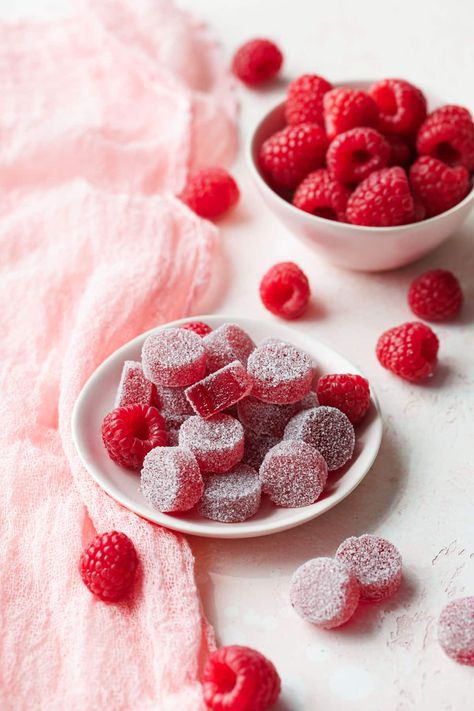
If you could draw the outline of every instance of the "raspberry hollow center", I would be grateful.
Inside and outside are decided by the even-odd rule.
[[[446,164],[451,165],[456,164],[460,158],[460,155],[456,149],[448,142],[440,142],[435,151],[436,156],[434,156]]]
[[[234,671],[226,664],[219,664],[214,666],[214,682],[217,687],[217,693],[226,694],[232,691],[236,684],[237,677]]]

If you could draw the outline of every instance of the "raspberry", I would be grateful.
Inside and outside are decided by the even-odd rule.
[[[306,308],[310,297],[310,289],[308,279],[302,270],[294,262],[281,262],[270,268],[264,276],[260,284],[260,297],[265,307],[272,313],[286,319],[295,319],[302,315]]]
[[[406,168],[412,163],[414,156],[414,148],[406,137],[402,137],[394,134],[386,134],[384,137],[390,147],[391,154],[390,152],[389,166],[400,166]]]
[[[79,571],[82,579],[87,588],[96,596],[106,602],[115,602],[123,598],[133,585],[138,561],[137,554],[132,542],[124,533],[113,531],[97,535],[81,555],[79,565]]]
[[[207,659],[203,673],[203,691],[204,701],[209,711],[263,711],[273,705],[280,694],[281,684],[279,676],[273,664],[259,652],[248,647],[233,645],[220,648]]]
[[[455,317],[461,309],[463,298],[461,287],[456,277],[449,271],[438,269],[423,273],[411,283],[408,294],[408,303],[414,314],[421,318],[431,321],[442,321]]]
[[[269,40],[265,39],[255,39],[247,42],[238,49],[233,58],[232,67],[233,72],[242,82],[248,86],[256,86],[272,79],[280,70],[283,60],[283,55],[277,46]]]
[[[221,216],[233,207],[238,201],[240,194],[237,184],[233,178],[225,169],[218,167],[208,167],[191,174],[185,188],[180,196],[182,201],[199,216],[210,219],[215,219]]]
[[[467,110],[461,111],[462,107],[454,107],[449,106],[438,109],[428,116],[419,129],[417,137],[417,150],[420,155],[429,155],[440,160],[453,167],[463,166],[468,170],[474,170],[474,123],[468,116]]]
[[[259,161],[263,172],[276,184],[283,187],[294,187],[313,170],[323,165],[327,143],[326,137],[323,129],[315,124],[305,123],[295,126],[288,126],[267,139],[263,144],[260,150]]]
[[[316,390],[319,403],[322,406],[326,405],[337,408],[347,415],[352,424],[356,424],[362,420],[366,414],[370,406],[370,390],[368,381],[360,375],[354,374],[330,374],[321,377],[318,382]]]
[[[384,79],[373,84],[370,88],[369,93],[376,103],[379,109],[379,127],[382,132],[405,135],[414,135],[426,116],[426,100],[422,92],[416,87],[406,81],[398,79]]]
[[[326,92],[332,89],[332,85],[326,80],[319,75],[303,75],[291,82],[288,88],[286,104],[285,105],[285,117],[288,124],[293,125],[308,122],[324,126],[323,103],[323,97]]]
[[[371,97],[363,91],[346,88],[336,88],[328,92],[324,95],[323,102],[325,123],[327,135],[329,140],[334,139],[337,135],[355,127],[366,126],[377,126],[378,118],[378,107]]]
[[[391,155],[390,146],[381,134],[374,129],[362,127],[351,129],[338,135],[331,143],[328,149],[326,159],[329,173],[334,179],[347,183],[356,183],[362,181],[371,173],[387,166]]]
[[[385,227],[400,225],[414,221],[414,203],[405,171],[399,167],[392,167],[373,172],[361,183],[357,187],[348,200],[346,213],[349,222],[359,225]]]
[[[306,177],[297,188],[293,198],[293,204],[300,209],[322,218],[344,222],[346,222],[346,216],[345,211],[350,194],[350,190],[340,182],[331,178],[328,171],[324,169],[319,169]]]
[[[136,471],[141,468],[145,456],[153,448],[166,445],[167,437],[164,419],[155,407],[136,404],[117,408],[106,415],[102,424],[102,439],[110,458],[117,464]]]
[[[470,189],[470,183],[469,172],[462,166],[451,168],[438,159],[427,156],[420,156],[410,168],[409,175],[410,182],[414,195],[418,197],[425,208],[427,218],[439,214],[449,209],[461,201],[468,193]]]
[[[203,338],[214,330],[209,326],[203,322],[199,321],[194,322],[189,322],[181,325],[180,328],[192,331]]]
[[[426,325],[419,322],[409,322],[388,330],[381,335],[377,343],[376,352],[379,361],[383,367],[393,372],[400,377],[412,382],[416,382],[431,375],[436,365],[439,342],[435,333]]]

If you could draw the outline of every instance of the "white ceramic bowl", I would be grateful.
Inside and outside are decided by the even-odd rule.
[[[380,271],[393,269],[411,263],[434,249],[458,229],[467,217],[474,204],[474,189],[458,204],[442,214],[420,222],[396,227],[379,228],[359,226],[327,220],[300,210],[284,200],[268,186],[258,166],[258,152],[263,142],[274,133],[284,127],[284,101],[264,116],[251,135],[247,148],[247,158],[251,173],[259,191],[271,211],[297,237],[309,244],[328,262],[344,268],[366,271]],[[372,82],[362,81],[339,84],[350,87],[366,89]],[[427,97],[430,110],[444,103],[427,92]]]
[[[138,515],[171,529],[190,534],[219,538],[240,538],[261,536],[291,528],[317,517],[334,506],[352,492],[368,472],[379,450],[382,434],[382,421],[376,396],[372,390],[372,407],[365,420],[358,428],[355,455],[349,464],[341,470],[331,475],[322,497],[314,504],[300,508],[277,508],[265,499],[259,512],[249,520],[241,523],[227,524],[211,521],[192,513],[175,515],[160,513],[150,506],[139,491],[139,475],[118,466],[109,459],[101,439],[101,423],[106,413],[113,409],[115,396],[124,360],[140,360],[142,344],[150,332],[146,332],[119,349],[100,365],[84,386],[75,405],[72,422],[73,439],[84,466],[99,485],[115,500]],[[314,359],[320,372],[361,372],[341,355],[324,344],[297,331],[276,323],[221,316],[197,316],[195,320],[202,320],[215,328],[226,322],[238,323],[257,343],[269,337],[277,337],[292,343],[308,352]],[[182,319],[159,328],[178,325],[190,319]]]

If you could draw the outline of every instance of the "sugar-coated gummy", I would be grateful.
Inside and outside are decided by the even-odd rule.
[[[447,604],[442,611],[438,621],[438,639],[442,648],[447,655],[458,663],[467,665],[474,666],[474,596],[455,599]]]
[[[259,471],[263,492],[267,494],[275,505],[285,507],[299,507],[312,504],[320,497],[326,483],[328,472],[326,463],[323,457],[316,449],[302,441],[285,440],[276,445],[266,454]]]
[[[386,599],[395,593],[400,586],[402,575],[402,558],[397,548],[389,540],[370,534],[364,534],[359,537],[350,537],[341,543],[336,553],[336,557],[346,563],[351,569],[357,578],[360,589],[360,600],[365,601],[380,601]]]
[[[198,502],[202,495],[204,487],[202,476],[196,459],[190,451],[177,447],[157,447],[149,452],[145,458],[141,473],[141,490],[146,500],[156,509],[162,512],[188,511]]]
[[[204,491],[201,499],[197,507],[197,513],[209,519],[226,523],[242,522],[255,514],[260,506],[261,492],[261,484],[257,472],[248,465],[240,463],[224,476],[211,474],[204,477]]]
[[[319,627],[330,629],[342,625],[351,618],[359,602],[359,588],[355,575],[345,563],[339,560],[326,557],[321,557],[309,560],[298,568],[293,575],[290,584],[290,601],[296,612],[304,619]]]
[[[267,435],[281,438],[287,423],[293,416],[302,410],[317,406],[318,402],[315,393],[311,392],[301,400],[295,403],[284,405],[280,405],[264,402],[256,398],[251,395],[241,400],[238,404],[238,414],[240,420],[245,427],[250,429],[258,435]]]
[[[204,377],[206,369],[206,356],[202,338],[190,331],[180,328],[168,328],[153,333],[145,340],[142,350],[142,364],[144,373],[147,378],[157,385],[172,387],[188,386]]]
[[[249,429],[245,429],[245,449],[243,459],[242,461],[258,471],[264,458],[270,449],[280,442],[280,438],[271,435],[261,434],[257,434]]]
[[[212,373],[202,380],[192,385],[185,390],[186,396],[195,413],[205,418],[209,417],[227,409],[249,394],[252,390],[253,382],[240,361],[237,360]]]
[[[276,404],[287,404],[294,403],[306,396],[310,392],[314,373],[311,359],[308,354],[291,345],[275,339],[270,339],[258,347],[249,357],[247,369],[254,381],[253,395],[264,402]]]
[[[229,415],[219,414],[205,420],[199,416],[191,416],[181,425],[179,433],[179,443],[180,447],[186,448],[193,452],[202,471],[217,474],[226,473],[242,460],[244,452],[244,431],[240,422]]]
[[[156,405],[162,414],[179,415],[190,414],[188,415],[195,414],[185,394],[185,387],[169,387],[161,385],[156,385]]]
[[[164,419],[167,433],[168,441],[168,446],[178,446],[179,436],[179,430],[184,421],[185,421],[191,416],[187,414],[176,414],[165,412],[163,412],[162,415]]]
[[[203,339],[206,350],[207,364],[208,372],[213,372],[222,368],[235,360],[239,360],[243,366],[247,365],[248,358],[250,354],[255,348],[255,344],[248,334],[236,324],[226,323],[213,331]]]
[[[145,377],[141,364],[135,361],[125,361],[123,367],[120,381],[115,400],[114,408],[135,404],[152,405],[154,384]]]
[[[325,458],[329,471],[337,470],[349,461],[353,455],[355,444],[355,433],[354,428],[347,416],[335,407],[321,406],[300,412],[291,419],[285,428],[284,439],[303,440],[317,449]]]

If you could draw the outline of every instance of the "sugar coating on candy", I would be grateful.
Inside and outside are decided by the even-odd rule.
[[[474,596],[470,596],[454,600],[447,604],[442,611],[438,621],[438,640],[442,648],[447,655],[458,663],[474,666]]]
[[[300,412],[291,419],[285,428],[284,439],[303,440],[318,450],[325,458],[329,472],[338,469],[351,459],[355,445],[355,433],[354,428],[347,416],[335,407],[321,406]]]
[[[255,514],[260,506],[261,494],[261,484],[257,472],[248,465],[240,463],[224,476],[211,474],[204,477],[204,491],[201,499],[197,507],[197,512],[203,516],[212,520],[228,523],[242,522]]]
[[[355,576],[348,566],[340,560],[324,557],[309,560],[297,569],[293,575],[290,584],[290,601],[296,612],[304,619],[322,628],[329,629],[342,625],[351,618],[359,602],[359,586]]]
[[[185,390],[186,396],[194,411],[202,417],[207,418],[229,408],[251,392],[253,382],[240,361],[237,360],[212,373],[202,380],[189,387]]]
[[[351,569],[357,578],[360,589],[360,599],[364,601],[381,601],[393,595],[400,586],[402,575],[402,558],[397,548],[390,542],[383,538],[369,534],[365,534],[359,537],[350,537],[341,543],[336,553],[336,557],[346,563]]]
[[[250,395],[238,403],[238,414],[240,420],[245,427],[250,429],[257,434],[261,435],[265,434],[281,438],[287,423],[293,416],[302,410],[317,406],[317,399],[315,393],[310,393],[298,402],[286,405],[280,405],[264,402]]]
[[[269,450],[279,443],[280,439],[281,438],[269,435],[259,435],[251,430],[247,429],[245,431],[245,449],[243,459],[242,461],[258,471],[265,457]]]
[[[264,402],[276,404],[287,404],[294,403],[306,396],[310,392],[313,376],[313,365],[309,355],[289,344],[272,339],[258,347],[249,357],[247,369],[254,381],[253,395]]]
[[[217,474],[226,473],[242,460],[244,449],[244,431],[240,422],[231,416],[224,414],[219,414],[207,419],[196,416],[189,417],[181,426],[179,433],[179,443],[180,447],[186,448],[193,452],[202,471]]]
[[[178,446],[179,438],[179,430],[183,422],[191,416],[187,414],[177,414],[162,412],[162,415],[165,421],[166,430],[167,432],[168,446]]]
[[[236,324],[226,323],[221,326],[206,336],[203,340],[206,350],[208,372],[213,372],[220,369],[238,359],[244,367],[247,365],[248,358],[250,354],[255,348],[255,344],[248,334]]]
[[[135,404],[150,405],[152,404],[154,386],[152,382],[145,377],[141,364],[135,361],[125,361],[123,367],[120,381],[115,400],[114,408]]]
[[[196,459],[190,451],[176,447],[156,447],[146,455],[141,472],[141,490],[146,500],[156,509],[162,512],[186,511],[192,508],[201,498],[204,488],[202,476]]]
[[[156,406],[162,413],[177,414],[195,414],[185,394],[185,388],[181,387],[169,387],[161,385],[156,385]]]
[[[171,387],[188,386],[204,377],[206,369],[206,356],[202,338],[191,331],[180,328],[169,328],[153,333],[145,340],[142,350],[142,365],[145,376],[155,384]]]
[[[326,483],[328,472],[326,463],[322,455],[315,449],[303,441],[285,440],[275,446],[266,454],[259,471],[263,492],[267,494],[275,505],[285,507],[299,507],[312,504],[320,497]]]

